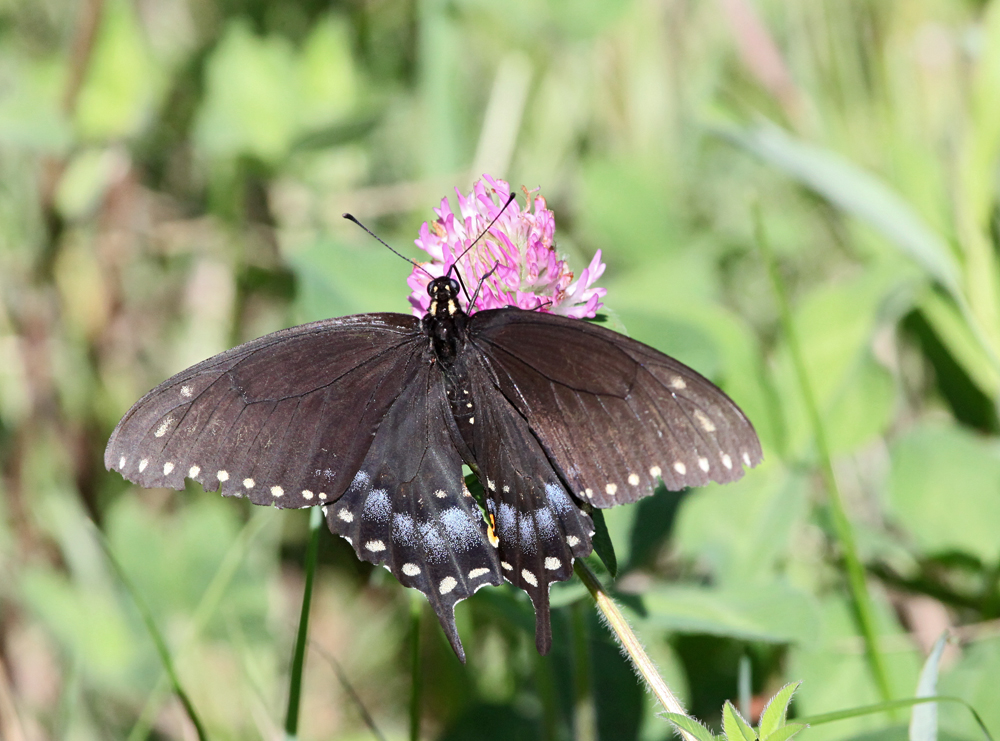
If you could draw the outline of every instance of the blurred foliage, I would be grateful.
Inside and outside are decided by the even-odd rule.
[[[923,656],[946,628],[962,639],[942,656],[938,691],[964,697],[1000,732],[1000,447],[997,402],[1000,395],[1000,2],[980,0],[674,0],[322,2],[318,0],[6,0],[0,7],[0,732],[3,739],[191,737],[135,610],[85,524],[94,519],[160,623],[186,686],[214,738],[278,737],[301,585],[306,519],[302,512],[259,511],[197,491],[138,491],[102,469],[102,449],[117,419],[143,392],[177,370],[241,341],[305,320],[366,311],[407,310],[406,264],[339,219],[350,210],[403,251],[441,198],[486,172],[542,191],[557,214],[559,248],[581,269],[596,249],[604,249],[608,308],[627,331],[711,376],[749,413],[765,445],[766,462],[735,485],[656,497],[605,513],[622,569],[614,585],[663,674],[697,716],[720,730],[723,701],[736,698],[739,659],[751,659],[753,723],[778,687],[800,679],[791,718],[876,702],[825,503],[813,438],[767,276],[752,235],[751,208],[759,206],[794,302],[795,322],[877,605],[881,644],[896,697],[913,695]],[[436,625],[423,621],[424,733],[426,738],[599,738],[660,740],[672,733],[596,618],[579,583],[553,588],[553,655],[536,657],[528,600],[508,588],[484,590],[457,609],[470,663],[459,666]],[[385,736],[405,737],[409,688],[409,597],[384,570],[358,563],[347,544],[325,536],[305,682],[302,738],[368,738],[369,732],[326,657],[334,657]],[[902,719],[878,714],[805,730],[803,739],[889,738]],[[955,739],[978,738],[967,712],[941,707],[942,732]]]

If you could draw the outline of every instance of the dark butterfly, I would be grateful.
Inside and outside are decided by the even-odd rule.
[[[652,493],[660,480],[670,489],[734,481],[762,460],[760,443],[747,417],[721,390],[687,366],[641,343],[597,325],[547,313],[508,308],[466,314],[458,303],[459,284],[448,276],[430,282],[430,310],[422,319],[396,313],[368,314],[321,321],[284,330],[241,345],[179,373],[145,395],[118,423],[105,452],[105,465],[141,486],[183,489],[185,476],[227,496],[245,496],[256,504],[296,508],[322,505],[330,530],[350,541],[360,559],[386,566],[403,585],[419,589],[428,597],[458,657],[465,658],[454,621],[454,605],[484,586],[510,581],[530,594],[536,613],[536,645],[542,655],[550,648],[549,586],[570,578],[575,560],[591,553],[592,508],[633,502]],[[469,465],[483,486],[486,513],[464,486],[462,463]]]

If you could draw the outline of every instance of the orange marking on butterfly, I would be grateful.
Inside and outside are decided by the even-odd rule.
[[[499,540],[494,531],[495,523],[495,517],[491,512],[488,516],[490,521],[487,528],[487,533],[489,542],[494,548],[498,547]]]

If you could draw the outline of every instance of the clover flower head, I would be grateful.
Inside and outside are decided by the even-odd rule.
[[[479,289],[474,306],[469,307],[464,293],[458,299],[467,312],[512,306],[580,318],[594,318],[607,289],[593,285],[605,270],[599,249],[590,264],[575,281],[566,261],[560,258],[553,244],[555,227],[553,214],[537,191],[524,190],[525,202],[523,209],[516,199],[503,210],[511,189],[507,182],[484,174],[467,197],[457,190],[458,213],[453,212],[447,197],[435,211],[437,220],[423,223],[416,244],[432,258],[414,270],[407,280],[412,292],[409,299],[415,315],[421,316],[428,311],[430,303],[427,286],[432,278],[446,275],[454,266],[468,290],[474,294]],[[455,265],[456,259],[479,237],[495,217],[497,222]]]

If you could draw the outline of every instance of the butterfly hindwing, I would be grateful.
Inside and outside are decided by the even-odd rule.
[[[477,502],[466,489],[462,475],[462,462],[449,430],[449,410],[444,389],[444,379],[437,368],[425,363],[390,407],[361,466],[344,496],[325,510],[330,530],[349,539],[361,559],[386,566],[402,584],[422,591],[427,597],[457,655],[464,661],[464,654],[455,625],[454,605],[488,584],[499,585],[502,581],[497,550],[489,542],[485,520]]]
[[[105,452],[105,465],[144,487],[183,488],[185,477],[197,480],[207,490],[221,489],[224,495],[246,496],[256,503],[287,507],[304,507],[337,499],[353,478],[390,403],[409,381],[405,370],[412,355],[423,348],[418,322],[409,316],[387,314],[358,316],[313,323],[265,336],[204,361],[162,383],[135,404],[116,427]]]
[[[536,616],[536,646],[541,654],[547,653],[551,644],[549,589],[552,582],[568,580],[572,575],[574,559],[588,555],[592,548],[593,522],[569,493],[525,421],[504,397],[498,393],[481,357],[469,355],[461,368],[455,370],[449,395],[455,420],[469,463],[480,480],[498,544],[500,564],[504,578],[527,592],[534,605]]]
[[[489,360],[500,390],[520,412],[578,496],[602,508],[633,501],[652,492],[660,480],[673,490],[715,482],[725,483],[742,477],[744,466],[755,466],[762,458],[760,444],[749,420],[721,390],[686,366],[649,347],[599,326],[559,316],[506,309],[479,312],[470,319],[470,339]]]

